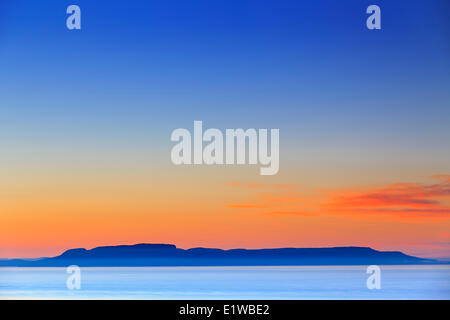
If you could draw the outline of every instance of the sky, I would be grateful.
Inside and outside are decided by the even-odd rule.
[[[179,1],[2,0],[0,10],[0,258],[55,256],[69,248],[138,243],[173,243],[179,247],[258,248],[291,247],[368,246],[380,250],[396,250],[423,257],[450,257],[450,18],[450,4],[447,0],[381,1],[207,0]],[[172,131],[177,128],[193,129],[193,120],[202,120],[205,128],[280,128],[280,171],[274,176],[259,176],[259,166],[175,166],[170,159]],[[81,9],[81,30],[66,29],[66,7],[76,3]],[[366,29],[366,7],[376,3],[381,9],[381,30]]]

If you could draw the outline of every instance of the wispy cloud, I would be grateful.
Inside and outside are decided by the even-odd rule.
[[[441,174],[433,176],[438,182],[433,184],[415,183],[396,183],[378,187],[361,187],[333,190],[322,190],[316,197],[306,196],[295,191],[295,185],[259,185],[234,183],[229,185],[235,187],[257,189],[267,188],[267,191],[261,190],[253,195],[251,203],[230,204],[226,207],[237,209],[264,209],[271,208],[273,211],[261,210],[261,214],[310,216],[317,215],[338,215],[346,218],[359,217],[363,215],[374,215],[393,216],[405,218],[428,217],[447,217],[450,213],[450,208],[447,203],[450,199],[450,175]],[[278,189],[277,186],[286,186]]]
[[[229,204],[225,205],[229,208],[244,209],[265,209],[270,208],[270,206],[257,204],[251,203],[232,203],[234,204]]]
[[[328,191],[329,198],[323,206],[329,211],[336,212],[342,211],[357,213],[383,213],[419,215],[425,215],[432,216],[450,214],[450,208],[445,205],[445,201],[450,199],[450,180],[448,175],[439,175],[434,177],[442,182],[434,184],[402,183],[391,184],[381,188],[360,188],[332,191]]]
[[[259,189],[263,188],[268,189],[291,189],[295,188],[295,185],[291,184],[254,184],[248,183],[250,184],[245,184],[234,182],[230,182],[226,185],[233,187],[243,188],[250,189]]]
[[[313,216],[314,214],[309,212],[293,211],[271,211],[267,212],[263,212],[264,214],[269,215],[285,215],[302,216]]]
[[[450,183],[450,175],[442,174],[438,174],[440,175],[434,175],[433,178],[443,181],[445,183]]]

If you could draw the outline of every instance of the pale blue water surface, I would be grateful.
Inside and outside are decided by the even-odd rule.
[[[0,268],[0,299],[450,299],[450,265],[405,265],[401,266],[381,266],[381,289],[368,290],[366,280],[370,275],[366,273],[366,266],[302,266],[270,267],[138,267],[105,268],[101,267],[81,268],[81,288],[77,290],[68,290],[66,283],[68,276],[65,268]]]

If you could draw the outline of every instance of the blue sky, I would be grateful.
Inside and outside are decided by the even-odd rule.
[[[280,128],[284,153],[312,152],[307,148],[326,148],[334,146],[345,148],[371,147],[378,150],[405,148],[407,156],[442,158],[449,156],[450,116],[450,58],[448,4],[446,0],[424,1],[376,1],[382,11],[382,30],[369,31],[365,26],[367,16],[365,9],[372,1],[126,1],[18,1],[2,1],[0,21],[0,80],[0,130],[6,144],[19,151],[37,143],[49,153],[69,144],[83,154],[85,146],[109,145],[119,153],[134,144],[137,149],[160,146],[165,160],[169,148],[168,137],[174,128],[192,126],[193,120],[203,120],[206,126],[222,128]],[[82,12],[82,31],[66,30],[66,7],[71,4],[80,5]]]
[[[362,186],[378,192],[388,190],[396,183],[422,183],[425,189],[433,182],[432,175],[450,174],[450,3],[446,0],[395,1],[329,0],[304,1],[286,0],[171,1],[1,0],[0,7],[0,210],[0,238],[8,249],[4,256],[28,255],[32,244],[35,256],[54,253],[56,243],[62,247],[98,245],[104,241],[147,241],[148,230],[160,235],[158,241],[178,241],[186,246],[202,245],[201,234],[216,246],[321,246],[330,244],[320,236],[321,229],[332,233],[334,245],[350,244],[371,245],[389,249],[417,248],[413,253],[428,254],[429,242],[448,241],[448,217],[440,216],[431,222],[418,220],[406,223],[369,217],[365,222],[354,216],[310,217],[289,216],[252,219],[239,214],[222,215],[227,203],[247,202],[247,191],[234,192],[227,189],[226,182],[293,184],[310,195],[321,188],[335,189]],[[206,128],[280,128],[280,173],[263,181],[252,168],[175,168],[170,161],[170,132],[181,127],[191,129],[194,120],[202,120]],[[67,30],[66,25],[66,7],[72,4],[80,5],[82,30]],[[374,3],[381,7],[382,30],[368,30],[366,8]],[[114,211],[115,227],[105,227],[100,217],[108,216]],[[34,244],[20,242],[27,237],[48,239]],[[448,245],[444,244],[434,255],[448,255]],[[180,216],[180,207],[189,207],[189,217]],[[185,223],[193,223],[192,235],[184,231]],[[64,235],[50,232],[55,226],[64,231]],[[447,209],[448,198],[442,197],[440,205]],[[71,214],[84,215],[73,223]],[[242,242],[250,230],[256,234]],[[256,220],[260,228],[252,228]],[[347,238],[351,229],[353,238]]]

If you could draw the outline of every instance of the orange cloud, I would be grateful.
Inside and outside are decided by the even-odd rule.
[[[286,215],[303,216],[313,216],[313,214],[308,212],[292,211],[272,211],[268,212],[264,212],[264,214],[271,215]]]
[[[326,191],[316,196],[307,196],[288,190],[282,190],[266,192],[260,192],[253,197],[253,204],[231,204],[226,206],[230,208],[241,209],[266,209],[268,203],[273,210],[270,214],[286,214],[303,216],[308,215],[331,215],[349,218],[358,218],[365,214],[373,214],[393,216],[412,219],[419,217],[446,217],[450,212],[450,208],[445,203],[450,200],[450,175],[436,175],[432,177],[440,181],[434,184],[410,183],[397,183],[375,188],[371,187],[360,187],[356,188]],[[252,184],[232,184],[242,187],[248,187]],[[268,214],[268,212],[261,211],[261,213]]]
[[[259,204],[245,203],[238,203],[234,204],[227,204],[226,206],[229,208],[246,209],[260,209],[265,208],[263,209],[270,208],[270,206],[258,205]]]
[[[446,175],[433,176],[438,177],[442,183],[428,185],[416,183],[398,183],[389,185],[383,188],[369,189],[371,188],[359,189],[331,191],[327,193],[332,197],[323,205],[327,210],[335,212],[340,211],[359,213],[380,213],[403,214],[429,216],[444,215],[450,213],[450,208],[445,205],[443,201],[450,199],[450,180],[448,180]]]
[[[247,188],[252,189],[257,188],[261,188],[265,185],[261,184],[242,184],[234,182],[230,182],[226,184],[229,186],[234,187]]]
[[[303,196],[297,193],[286,192],[280,193],[282,194],[271,192],[262,192],[257,195],[258,199],[263,202],[270,203],[286,204],[301,203],[305,203],[310,202],[313,200],[312,198]]]
[[[441,180],[446,183],[450,183],[450,175],[441,174],[439,175],[433,175],[433,178],[440,180]]]
[[[295,188],[295,185],[289,184],[243,184],[235,182],[230,182],[226,185],[233,187],[237,187],[251,189],[262,188],[281,189],[290,189]]]

